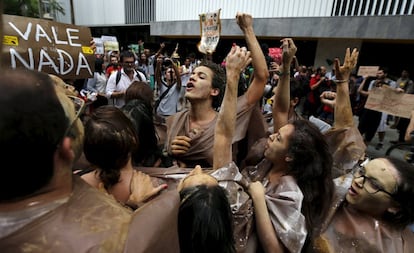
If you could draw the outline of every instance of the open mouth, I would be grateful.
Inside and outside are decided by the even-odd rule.
[[[351,196],[355,196],[358,195],[357,191],[351,186],[353,185],[351,185],[348,190],[348,192]]]
[[[190,91],[194,88],[194,84],[192,82],[188,82],[186,87],[186,91]]]

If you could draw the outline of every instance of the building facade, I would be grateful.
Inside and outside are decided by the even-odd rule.
[[[131,0],[71,0],[75,24],[89,26],[95,35],[115,35],[124,43],[136,43],[138,38],[155,45],[163,40],[169,42],[171,48],[175,47],[176,43],[180,43],[179,52],[181,56],[195,50],[200,36],[199,14],[221,9],[222,29],[220,47],[228,49],[232,42],[243,43],[242,34],[234,19],[237,12],[248,12],[254,17],[254,26],[258,39],[272,47],[280,45],[279,38],[292,37],[298,44],[298,59],[306,65],[325,66],[335,57],[343,57],[345,47],[357,47],[360,51],[360,65],[377,65],[388,66],[397,76],[404,67],[414,74],[414,64],[411,59],[414,55],[414,0],[255,0]],[[223,57],[224,52],[217,50],[217,58]]]

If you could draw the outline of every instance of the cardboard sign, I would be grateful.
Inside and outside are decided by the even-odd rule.
[[[104,47],[103,42],[101,38],[98,38],[94,37],[93,39],[95,43],[96,49],[95,54],[102,54],[106,53],[104,51]]]
[[[377,87],[371,90],[368,97],[365,107],[372,110],[383,112],[393,115],[406,118],[410,118],[412,109],[414,111],[414,95],[410,94],[406,94],[401,92],[397,92],[396,90],[387,86],[383,86],[381,87]]]
[[[199,15],[200,21],[201,40],[198,44],[198,49],[201,53],[206,54],[211,54],[215,51],[219,41],[221,32],[221,26],[220,13],[221,9],[217,10],[218,11],[202,14]]]
[[[39,19],[8,15],[3,15],[3,36],[2,40],[3,46],[1,54],[3,66],[9,67],[13,69],[22,67],[29,69],[56,75],[64,79],[75,79],[88,78],[93,76],[94,68],[94,51],[90,48],[91,34],[89,28],[55,22]]]
[[[357,76],[368,76],[375,77],[379,69],[379,66],[360,66],[358,70]]]
[[[102,35],[101,38],[102,42],[103,40],[104,50],[105,52],[114,51],[118,51],[119,53],[119,44],[116,37],[114,36],[110,36]]]

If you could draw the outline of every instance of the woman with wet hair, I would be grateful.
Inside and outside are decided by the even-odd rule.
[[[153,186],[149,176],[143,173],[134,170],[132,164],[132,155],[139,145],[138,138],[133,124],[129,118],[118,108],[111,106],[102,106],[97,109],[85,124],[85,129],[84,152],[86,158],[92,165],[93,170],[81,176],[88,183],[96,188],[101,189],[114,196],[119,202],[132,208],[136,208],[160,192],[166,185]]]

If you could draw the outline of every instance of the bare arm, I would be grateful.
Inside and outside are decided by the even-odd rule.
[[[158,86],[159,88],[162,82],[161,81],[161,69],[162,59],[158,58],[156,58],[156,62],[155,75],[154,73],[155,77],[155,82],[156,80]]]
[[[259,181],[249,184],[249,192],[252,198],[254,206],[255,212],[255,216],[256,230],[263,249],[266,253],[270,253],[284,252],[284,248],[283,245],[278,238],[272,224],[267,207],[265,200],[265,194],[263,185]]]
[[[411,116],[409,124],[406,130],[405,137],[406,138],[404,138],[406,142],[413,141],[411,138],[410,134],[413,130],[414,132],[414,110],[412,111],[411,112]]]
[[[310,87],[310,88],[312,91],[318,88],[322,82],[326,79],[325,77],[321,77],[315,84]]]
[[[279,68],[280,72],[278,85],[275,90],[275,97],[272,109],[272,113],[274,122],[274,130],[275,132],[283,126],[288,123],[288,117],[290,106],[290,65],[295,54],[297,49],[292,39],[288,38],[282,40],[283,53],[282,54],[282,64]]]
[[[334,128],[340,128],[352,126],[354,125],[352,109],[349,95],[349,79],[351,71],[356,67],[357,61],[359,53],[357,49],[353,49],[352,53],[350,52],[350,48],[347,48],[346,51],[343,65],[341,67],[339,59],[335,59],[334,64],[337,81],[336,79],[337,88],[336,95],[336,100],[334,114]]]
[[[150,176],[142,172],[134,170],[131,180],[130,187],[130,191],[131,193],[128,200],[126,204],[134,209],[139,207],[147,202],[153,197],[160,193],[162,190],[167,188],[167,184],[162,184],[156,187],[153,186]]]
[[[242,31],[244,35],[248,48],[251,53],[252,60],[252,64],[254,69],[253,75],[253,79],[246,92],[247,100],[249,104],[254,104],[262,98],[265,85],[269,76],[266,61],[260,46],[253,29],[253,20],[251,15],[243,13],[237,13],[236,17],[237,23]]]
[[[364,78],[362,82],[358,88],[358,92],[363,96],[367,96],[369,95],[369,91],[365,91],[364,88],[366,84],[366,79],[367,81],[368,77],[364,77]]]
[[[217,169],[224,166],[232,161],[232,141],[234,134],[236,118],[237,104],[237,95],[238,83],[240,75],[240,69],[251,62],[250,53],[244,48],[239,48],[238,46],[234,46],[230,51],[226,58],[226,70],[227,82],[223,101],[219,113],[215,129],[213,153],[213,169]]]
[[[173,63],[172,66],[174,70],[176,78],[177,86],[175,87],[179,90],[180,90],[182,85],[181,83],[181,79],[180,72],[176,64]]]
[[[156,66],[155,69],[154,77],[156,82],[159,88],[161,84],[161,66],[163,59],[159,57],[162,53],[165,47],[165,43],[161,42],[163,43],[160,43],[160,47],[156,53],[155,53],[154,57]]]
[[[299,71],[299,66],[300,68],[299,62],[296,56],[294,56],[294,59],[293,57],[295,71]]]
[[[163,41],[161,44],[160,42],[160,47],[156,53],[155,54],[155,58],[156,60],[158,56],[161,55],[165,47],[165,43]]]

